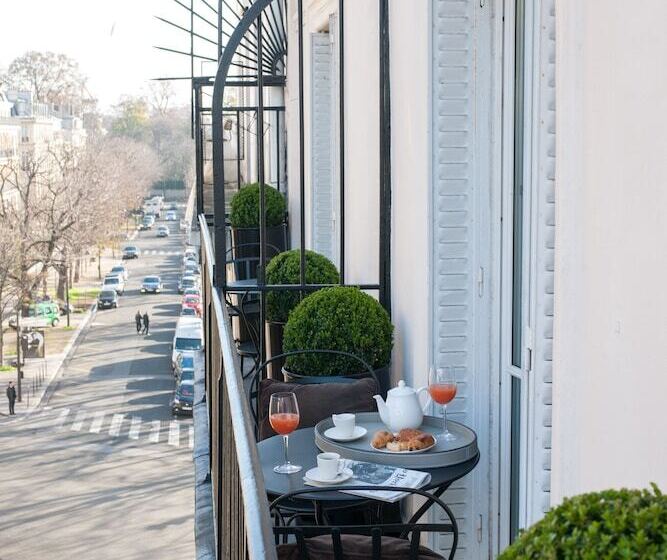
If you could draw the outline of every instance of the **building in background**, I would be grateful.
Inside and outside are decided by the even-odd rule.
[[[6,94],[0,90],[0,165],[17,160],[19,156],[19,147],[21,130],[20,126],[12,116],[12,112],[14,104],[8,100]]]

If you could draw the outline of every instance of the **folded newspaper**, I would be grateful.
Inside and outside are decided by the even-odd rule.
[[[331,487],[350,494],[392,503],[400,500],[407,496],[406,491],[372,490],[345,490],[345,486],[388,486],[419,489],[430,481],[431,477],[429,473],[385,465],[342,459],[342,468],[348,468],[352,470],[354,476],[344,483],[335,485],[323,484],[304,478],[306,485],[318,487]]]

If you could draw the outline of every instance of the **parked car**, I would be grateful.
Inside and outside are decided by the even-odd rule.
[[[152,229],[153,226],[155,222],[155,218],[153,214],[146,214],[142,220],[142,221],[139,227],[140,230],[147,230]]]
[[[97,305],[98,309],[117,308],[119,299],[117,293],[115,289],[111,289],[107,290],[102,290],[98,295],[97,301]]]
[[[133,246],[127,246],[122,249],[122,259],[125,260],[135,259],[139,257],[139,251],[137,247]]]
[[[107,275],[104,279],[102,286],[102,290],[109,290],[113,289],[121,296],[124,292],[125,283],[121,275]]]
[[[203,328],[201,318],[181,317],[177,324],[172,344],[172,368],[176,367],[178,355],[185,352],[193,352],[200,351],[204,348]]]
[[[181,278],[178,287],[178,291],[181,295],[187,289],[197,287],[198,289],[199,285],[198,279],[193,276],[186,275]]]
[[[198,264],[199,260],[199,256],[197,251],[193,248],[189,248],[185,250],[183,259],[185,264],[186,261],[193,261]]]
[[[168,210],[165,215],[165,219],[168,221],[175,221],[177,218],[176,212],[172,210]]]
[[[200,271],[198,266],[196,265],[189,265],[191,264],[187,265],[183,268],[182,276],[190,276],[198,278],[200,277]]]
[[[197,287],[192,287],[194,288],[189,288],[184,291],[183,293],[183,297],[190,295],[195,295],[201,298],[201,292],[199,288]]]
[[[181,308],[180,315],[182,317],[197,317],[198,315],[197,311],[194,308],[186,306],[182,306]]]
[[[183,298],[182,303],[183,307],[188,307],[193,308],[196,312],[197,316],[201,316],[202,309],[200,297],[193,295],[188,295]]]
[[[192,415],[192,411],[194,396],[194,384],[193,380],[184,380],[178,384],[172,401],[172,411],[174,415],[184,414],[187,415]]]
[[[109,274],[112,275],[117,275],[122,276],[123,280],[127,280],[129,276],[129,274],[127,269],[128,268],[123,265],[117,265],[113,267],[112,268]]]
[[[188,226],[187,222],[183,219],[180,220],[179,228],[180,232],[187,232],[188,230]]]
[[[170,231],[168,227],[164,225],[162,225],[157,227],[157,237],[161,238],[165,237],[169,237]]]
[[[176,360],[176,364],[174,368],[174,374],[178,381],[183,377],[184,372],[189,371],[194,371],[194,352],[183,352],[177,356]]]
[[[163,290],[163,285],[160,276],[146,276],[143,280],[141,288],[141,293],[159,293]]]
[[[21,328],[43,328],[49,326],[54,327],[58,325],[60,316],[60,309],[57,303],[51,302],[38,302],[29,304],[27,308],[24,308],[23,313],[19,321]],[[16,315],[9,318],[8,323],[10,327],[15,329],[17,325]]]

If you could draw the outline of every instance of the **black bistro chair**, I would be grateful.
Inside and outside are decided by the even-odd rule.
[[[353,525],[294,525],[283,516],[283,505],[297,499],[304,494],[312,495],[323,492],[331,492],[331,488],[318,488],[302,489],[282,495],[271,503],[270,511],[275,521],[274,532],[279,560],[346,560],[350,558],[367,558],[371,560],[418,560],[443,559],[441,555],[420,544],[421,535],[425,533],[451,533],[453,538],[448,560],[453,560],[458,544],[458,528],[452,511],[441,499],[419,489],[384,486],[374,486],[357,485],[344,488],[348,490],[378,490],[403,491],[409,495],[423,498],[442,509],[448,522],[420,523],[418,519],[411,522],[387,523],[376,523]]]
[[[354,354],[344,351],[319,349],[292,351],[276,355],[258,365],[252,376],[249,386],[248,395],[250,408],[254,423],[256,439],[259,441],[275,434],[268,428],[268,404],[271,394],[276,392],[295,391],[299,402],[301,419],[299,428],[310,427],[335,413],[348,412],[372,412],[376,410],[376,403],[372,397],[379,392],[380,385],[374,370],[365,360]],[[306,354],[326,354],[346,357],[358,362],[364,372],[340,376],[327,376],[315,377],[292,374],[292,381],[282,381],[265,379],[265,373],[269,364],[292,356]]]

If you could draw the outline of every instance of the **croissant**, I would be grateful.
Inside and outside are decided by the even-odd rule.
[[[379,449],[386,447],[387,443],[391,442],[394,438],[393,434],[387,431],[380,431],[376,432],[372,440],[371,444],[374,448]]]

